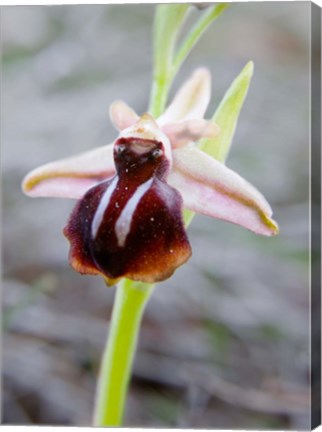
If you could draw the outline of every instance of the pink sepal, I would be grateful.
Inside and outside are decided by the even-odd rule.
[[[181,148],[173,151],[173,160],[174,168],[168,179],[168,183],[179,191],[182,195],[185,207],[193,211],[240,225],[258,234],[270,236],[278,233],[278,226],[272,218],[272,209],[262,194],[243,178],[223,164],[207,155],[196,148]]]
[[[28,196],[35,197],[49,197],[70,198],[77,199],[83,196],[88,189],[103,180],[113,176],[115,173],[115,169],[113,155],[113,145],[107,145],[78,155],[46,164],[39,167],[30,172],[24,179],[22,185],[23,190]]]

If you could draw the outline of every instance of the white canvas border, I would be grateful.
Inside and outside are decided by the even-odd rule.
[[[187,0],[166,0],[168,1],[156,0],[143,1],[135,0],[129,0],[125,1],[119,0],[108,1],[104,0],[96,0],[92,3],[88,0],[53,0],[49,1],[33,0],[0,0],[0,6],[27,6],[31,5],[46,6],[64,5],[99,4],[134,4],[147,3],[151,4],[166,3],[187,3]],[[0,425],[1,431],[23,432],[27,431],[52,432],[59,429],[59,432],[67,432],[74,431],[87,432],[94,431],[92,427],[48,426],[36,426],[38,425],[22,426]],[[135,431],[140,432],[148,432],[153,431],[158,432],[158,429],[144,428],[122,428],[122,431],[127,432],[131,432]],[[219,432],[250,432],[246,430],[225,430],[215,429]],[[203,432],[203,429],[184,429],[185,432]],[[263,0],[238,0],[238,2],[258,2]],[[301,0],[268,0],[273,2],[286,1],[303,1]],[[313,2],[322,7],[322,0],[316,0]],[[108,428],[109,431],[113,432],[117,432],[120,428]],[[181,429],[161,429],[165,432],[170,431],[176,431]],[[99,428],[95,427],[95,431],[106,431],[106,428]],[[322,426],[315,429],[316,432],[322,432]],[[194,0],[194,3],[205,3],[201,0]],[[234,1],[227,1],[230,3],[234,3]],[[260,431],[253,430],[253,432],[258,432]],[[260,432],[266,432],[264,429]],[[282,430],[274,432],[283,432]],[[311,191],[309,193],[311,197]]]

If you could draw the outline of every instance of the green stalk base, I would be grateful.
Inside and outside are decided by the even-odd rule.
[[[132,364],[137,344],[138,335],[143,312],[146,304],[152,293],[154,285],[134,282],[124,279],[117,288],[115,303],[113,309],[109,335],[108,339],[102,359],[97,391],[94,418],[94,426],[119,426],[121,425]]]

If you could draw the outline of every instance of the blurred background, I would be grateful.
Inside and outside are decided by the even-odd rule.
[[[261,238],[239,227],[201,216],[196,217],[188,231],[194,254],[188,264],[179,269],[171,280],[158,285],[145,312],[124,420],[124,426],[258,429],[262,428],[309,429],[309,56],[309,21],[310,3],[304,2],[234,3],[209,29],[192,53],[174,84],[173,91],[199,65],[209,66],[213,76],[213,96],[207,115],[211,116],[230,83],[250,59],[255,62],[255,73],[241,116],[227,164],[256,186],[272,205],[281,233],[276,238]],[[115,290],[106,288],[102,279],[76,274],[67,264],[68,244],[61,231],[75,202],[56,199],[29,199],[21,193],[20,184],[24,175],[37,165],[112,142],[117,135],[107,116],[109,104],[116,99],[123,99],[140,114],[147,109],[152,71],[152,26],[155,5],[2,7],[3,74],[2,80],[3,262],[3,355],[2,359],[3,423],[11,424],[91,425],[96,378],[110,318]],[[202,12],[194,9],[191,20]]]

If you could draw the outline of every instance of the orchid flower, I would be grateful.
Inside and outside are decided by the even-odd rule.
[[[119,135],[113,144],[107,145],[70,158],[49,163],[30,172],[23,181],[23,191],[31,197],[59,197],[79,199],[64,230],[64,234],[70,242],[70,263],[73,268],[83,274],[101,274],[109,285],[124,277],[143,282],[154,282],[166,279],[182,264],[190,258],[191,250],[185,229],[182,214],[183,208],[240,225],[258,234],[269,236],[278,233],[277,224],[273,221],[271,207],[261,193],[239,175],[199,149],[197,143],[202,137],[214,138],[221,133],[217,125],[203,118],[210,99],[211,79],[208,69],[200,68],[195,71],[179,90],[165,112],[157,120],[147,113],[139,116],[124,103],[119,101],[113,103],[110,108],[110,120],[119,131]]]

